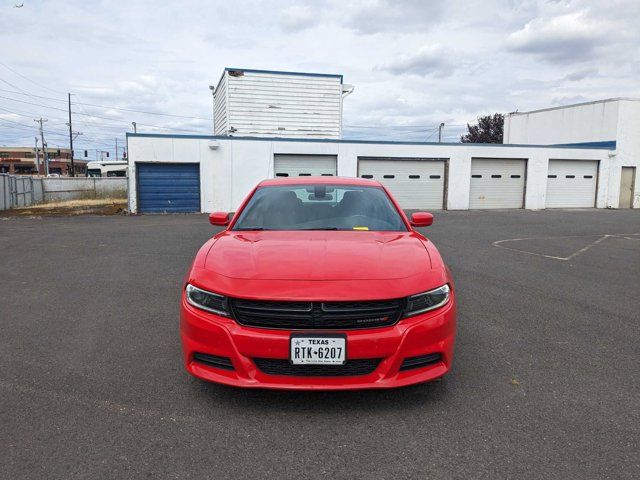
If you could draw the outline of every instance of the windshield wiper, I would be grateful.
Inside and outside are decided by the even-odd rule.
[[[242,228],[237,228],[233,230],[240,231],[258,231],[269,230],[262,227],[240,227]]]
[[[336,227],[313,227],[311,228],[304,228],[299,230],[303,230],[307,231],[317,230],[338,230],[338,228]]]

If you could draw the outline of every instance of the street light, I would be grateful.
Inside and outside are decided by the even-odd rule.
[[[212,103],[213,101],[212,108],[212,118],[213,130],[214,136],[215,134],[215,93],[216,87],[212,85],[209,85],[209,88],[212,94]]]

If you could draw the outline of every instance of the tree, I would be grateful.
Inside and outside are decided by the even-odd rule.
[[[482,116],[478,117],[478,121],[477,125],[471,125],[467,124],[468,133],[460,138],[462,143],[494,143],[503,144],[504,115],[496,112],[495,114]]]

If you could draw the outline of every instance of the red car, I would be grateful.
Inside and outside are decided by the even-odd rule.
[[[227,226],[200,248],[185,280],[182,293],[180,326],[186,371],[201,379],[241,387],[332,390],[399,387],[439,379],[447,373],[452,365],[456,318],[455,299],[452,277],[434,244],[413,228],[431,225],[433,218],[430,213],[413,213],[410,222],[386,189],[376,181],[354,178],[300,177],[262,181],[248,196],[231,220],[227,213],[217,212],[210,215],[211,224]]]

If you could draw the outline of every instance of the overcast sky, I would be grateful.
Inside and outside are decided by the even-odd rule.
[[[211,96],[208,86],[216,83],[225,66],[344,74],[344,81],[357,87],[344,106],[345,137],[409,140],[435,140],[438,122],[446,122],[445,139],[456,141],[464,125],[481,114],[533,109],[620,96],[640,96],[640,1],[422,1],[418,0],[232,1],[112,1],[70,0],[64,1],[0,0],[0,145],[33,145],[36,116],[50,119],[45,125],[49,144],[66,146],[66,92],[74,93],[73,102],[94,105],[74,105],[74,129],[84,133],[78,138],[79,148],[114,149],[116,135],[121,143],[133,120],[138,122],[138,131],[211,133]],[[171,114],[176,116],[153,115],[125,110]]]

